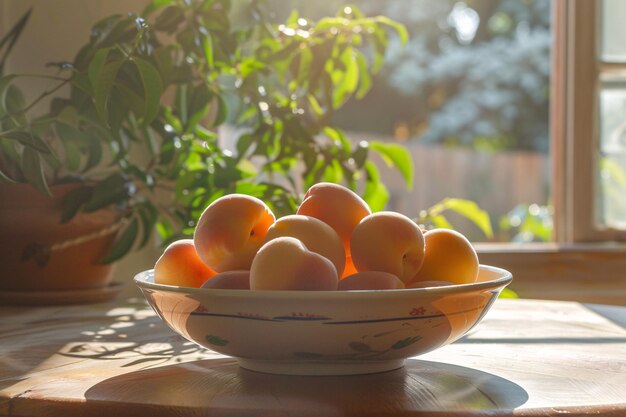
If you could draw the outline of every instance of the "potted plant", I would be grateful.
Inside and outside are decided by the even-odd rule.
[[[150,4],[142,14],[113,15],[94,23],[89,41],[80,49],[73,62],[52,63],[58,70],[52,87],[27,103],[19,89],[20,74],[9,74],[0,78],[0,204],[3,225],[0,255],[3,265],[10,265],[11,274],[2,273],[0,289],[25,290],[72,289],[106,285],[110,272],[106,267],[134,249],[146,245],[155,229],[163,243],[191,234],[201,210],[220,195],[236,192],[257,196],[267,202],[278,216],[294,211],[304,189],[320,180],[343,183],[359,191],[374,209],[384,208],[388,195],[368,152],[373,149],[401,172],[410,187],[412,179],[411,158],[402,146],[376,142],[352,144],[333,123],[333,113],[351,97],[363,97],[371,87],[371,77],[383,64],[390,30],[406,42],[406,29],[385,17],[364,17],[355,7],[344,8],[335,16],[312,22],[293,13],[282,25],[271,24],[261,2],[251,1],[233,8],[229,0],[159,1]],[[221,140],[218,127],[236,125],[238,134],[230,146]],[[42,99],[51,99],[48,111],[35,117],[30,112]],[[54,264],[61,273],[61,278],[42,272]],[[80,262],[96,269],[87,272],[78,270]]]

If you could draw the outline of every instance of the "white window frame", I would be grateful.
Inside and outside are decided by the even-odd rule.
[[[599,29],[601,24],[601,0],[555,0],[555,53],[552,92],[552,123],[553,153],[562,163],[555,162],[555,212],[564,213],[555,224],[557,242],[568,243],[626,240],[626,231],[596,224],[597,215],[596,198],[598,194],[598,152],[600,140],[599,106],[600,81],[603,76],[626,75],[626,64],[603,61],[600,57],[601,37]]]

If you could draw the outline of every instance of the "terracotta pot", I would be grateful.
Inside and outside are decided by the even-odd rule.
[[[53,198],[46,197],[27,184],[0,184],[0,290],[35,291],[86,289],[108,286],[112,278],[112,266],[97,263],[111,248],[115,235],[114,230],[103,236],[94,237],[99,232],[116,223],[117,217],[113,211],[101,210],[91,213],[79,213],[69,223],[61,224],[62,198],[78,185],[66,184],[51,187]],[[78,237],[85,241],[76,245]]]

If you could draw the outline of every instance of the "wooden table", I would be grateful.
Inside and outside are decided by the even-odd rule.
[[[404,369],[372,375],[335,377],[301,377],[268,375],[240,369],[234,360],[190,344],[167,328],[141,300],[133,299],[92,305],[36,308],[0,307],[0,415],[7,416],[206,416],[377,416],[469,416],[478,415],[501,416],[626,416],[626,308],[573,303],[526,300],[499,300],[477,328],[458,342],[408,362]]]

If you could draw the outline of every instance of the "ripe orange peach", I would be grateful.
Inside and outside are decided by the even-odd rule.
[[[199,256],[205,263],[217,272],[232,270],[248,270],[257,251],[263,244],[267,230],[275,220],[274,215],[264,202],[254,197],[240,194],[232,194],[217,199],[204,210],[197,224],[194,235],[194,242]]]
[[[154,277],[155,283],[163,284],[198,288],[206,281],[217,273],[203,263],[197,254],[192,239],[184,239],[172,243],[165,249],[163,253],[157,261],[154,270]]]
[[[347,256],[345,261],[345,265],[343,273],[340,277],[340,281],[348,276],[355,274],[358,272],[352,260],[352,256]]]
[[[477,280],[479,268],[479,263],[477,255],[470,242],[461,234],[455,231],[448,229],[435,229],[427,232],[424,236],[426,248],[424,262],[420,270],[410,282],[425,281],[448,281],[454,284],[474,283]]]
[[[449,286],[454,285],[453,283],[446,281],[416,281],[406,286],[408,287],[405,288],[425,288],[434,287]]]
[[[405,288],[404,283],[399,278],[392,274],[386,272],[376,271],[367,271],[351,275],[339,281],[338,290],[376,290],[399,289]]]
[[[203,288],[222,289],[250,289],[250,271],[246,270],[237,270],[233,271],[226,271],[217,274],[205,282],[202,286]]]
[[[319,254],[308,250],[302,242],[292,237],[278,237],[268,242],[259,250],[252,263],[250,274],[250,289],[255,290],[337,290],[338,278],[336,269],[331,261]]]
[[[421,266],[424,259],[424,239],[421,229],[409,218],[399,213],[383,211],[368,215],[354,229],[351,240],[352,259],[356,268],[359,272],[370,271],[383,271],[388,272],[396,276],[406,283],[413,278]]]
[[[352,232],[356,226],[363,218],[372,213],[366,202],[354,192],[343,186],[331,183],[319,183],[312,186],[306,193],[302,202],[297,210],[297,214],[310,216],[320,219],[329,225],[337,232],[343,243],[347,255],[350,255],[350,240]]]
[[[328,225],[322,221],[313,217],[300,215],[289,215],[279,219],[269,228],[265,238],[266,242],[278,237],[285,236],[293,237],[301,241],[308,249],[325,257],[333,263],[339,275],[343,274],[346,258],[345,251],[341,240],[335,231]]]

